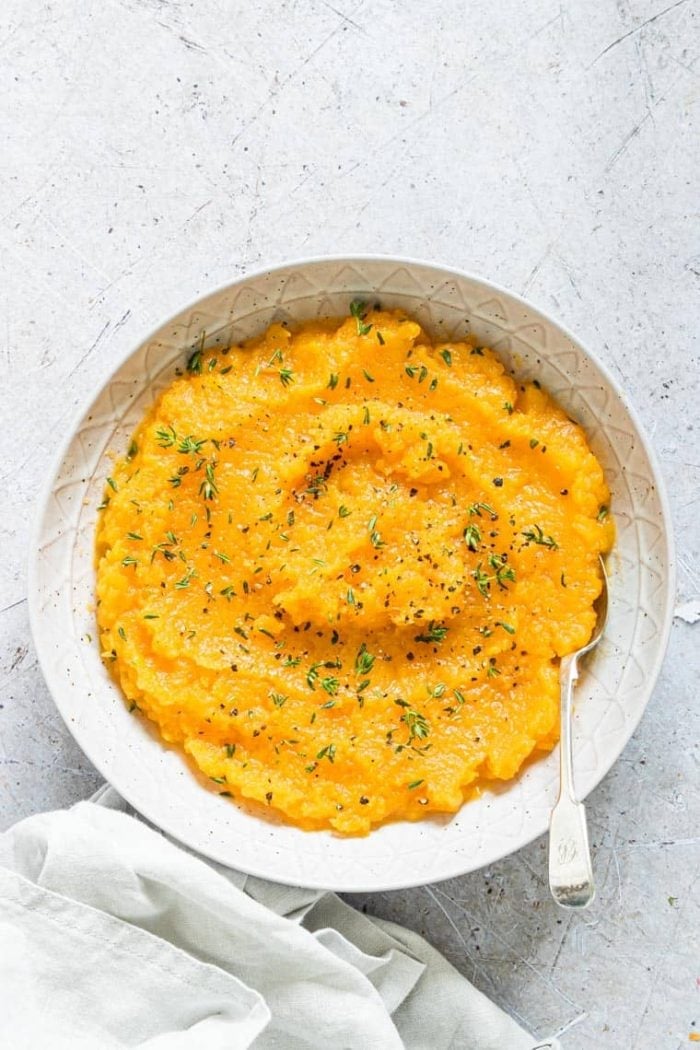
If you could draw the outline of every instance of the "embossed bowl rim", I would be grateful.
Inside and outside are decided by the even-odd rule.
[[[451,848],[441,849],[440,834],[458,825],[460,816],[483,802],[483,798],[467,803],[436,832],[432,821],[389,823],[363,839],[343,839],[326,832],[301,832],[286,826],[264,825],[268,839],[290,831],[297,834],[297,844],[291,847],[255,837],[246,850],[247,822],[264,822],[197,786],[202,798],[210,801],[201,806],[215,824],[227,823],[223,804],[239,814],[238,826],[230,836],[217,840],[210,826],[203,831],[158,802],[162,791],[144,792],[109,765],[98,741],[83,732],[75,716],[75,699],[68,691],[65,675],[55,675],[41,602],[43,595],[39,566],[45,522],[60,470],[90,408],[128,362],[165,329],[212,298],[262,279],[324,265],[346,266],[379,265],[400,269],[425,268],[438,278],[472,282],[494,296],[522,308],[536,322],[543,321],[593,365],[628,415],[648,463],[651,487],[656,489],[665,568],[654,657],[637,692],[636,706],[616,736],[615,743],[586,778],[583,797],[596,787],[613,765],[636,728],[651,695],[663,661],[671,628],[675,587],[675,562],[670,509],[663,479],[654,451],[635,411],[605,364],[559,321],[518,294],[469,271],[411,257],[363,254],[306,257],[251,270],[201,296],[153,329],[138,345],[122,355],[107,377],[99,383],[77,411],[50,469],[38,505],[29,552],[28,603],[31,628],[42,672],[66,726],[92,763],[138,812],[175,839],[215,861],[276,882],[350,892],[394,890],[455,877],[489,865],[527,845],[547,830],[549,806],[555,798],[556,776],[552,776],[558,749],[526,770],[525,777],[549,763],[548,799],[528,821],[522,813],[520,830],[486,838],[487,845],[471,850],[475,844],[466,833]],[[388,852],[362,857],[382,835],[391,839]],[[516,789],[523,774],[497,792],[502,795]],[[400,292],[395,296],[418,300],[419,296]],[[321,838],[323,849],[306,848]],[[365,295],[381,294],[365,287]],[[286,856],[295,862],[286,864],[279,858]],[[83,640],[77,637],[72,640],[77,647]],[[402,837],[410,848],[401,848]],[[148,746],[158,747],[154,739]]]

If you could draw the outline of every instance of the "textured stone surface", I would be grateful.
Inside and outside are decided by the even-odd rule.
[[[247,268],[302,255],[366,250],[422,256],[469,269],[525,294],[557,316],[596,349],[632,397],[659,453],[671,496],[679,551],[679,602],[700,601],[699,536],[700,452],[697,434],[700,249],[698,238],[698,2],[582,2],[564,7],[552,0],[404,3],[308,0],[227,5],[218,0],[105,0],[99,3],[5,0],[0,11],[0,108],[4,133],[0,181],[0,351],[4,429],[0,581],[0,821],[4,827],[22,815],[85,798],[99,783],[52,707],[32,650],[24,598],[34,499],[76,408],[130,346],[183,303]],[[700,626],[677,620],[659,685],[640,728],[615,768],[589,800],[599,899],[586,915],[569,918],[548,901],[544,840],[488,870],[440,885],[364,899],[368,909],[421,930],[475,982],[539,1033],[561,1031],[564,1050],[674,1050],[685,1045],[700,1016],[697,873],[700,866],[696,690]]]

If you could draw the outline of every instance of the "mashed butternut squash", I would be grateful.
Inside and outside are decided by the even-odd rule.
[[[551,749],[557,737],[559,657],[587,642],[595,621],[593,603],[600,590],[598,555],[610,548],[614,536],[603,473],[582,432],[537,384],[518,384],[490,349],[466,343],[432,344],[418,325],[400,312],[370,311],[354,302],[348,319],[308,323],[294,330],[278,324],[244,347],[197,352],[136,430],[129,451],[110,477],[98,530],[98,615],[103,652],[128,701],[156,724],[165,740],[181,747],[217,791],[262,804],[296,825],[362,835],[382,821],[457,810],[477,777],[511,779],[533,751]]]

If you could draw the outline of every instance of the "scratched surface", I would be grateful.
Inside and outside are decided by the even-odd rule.
[[[88,796],[99,780],[68,735],[48,697],[29,638],[25,591],[33,500],[76,407],[131,345],[186,301],[248,268],[301,255],[368,250],[425,257],[470,269],[525,294],[554,313],[598,351],[632,397],[657,447],[670,490],[680,556],[679,611],[662,677],[642,725],[615,768],[589,801],[599,899],[586,915],[568,919],[548,900],[544,840],[486,871],[439,885],[360,899],[369,910],[419,929],[481,988],[541,1035],[560,1032],[564,1050],[676,1050],[700,1027],[698,772],[697,752],[700,627],[691,623],[700,598],[697,515],[700,508],[700,452],[697,433],[700,252],[698,233],[700,110],[698,3],[691,0],[587,0],[565,5],[556,0],[401,0],[261,0],[254,4],[206,0],[4,0],[0,8],[0,107],[3,145],[0,163],[0,394],[4,431],[0,532],[0,824]]]

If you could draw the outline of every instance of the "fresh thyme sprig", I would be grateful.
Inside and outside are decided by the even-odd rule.
[[[523,531],[522,534],[526,541],[526,545],[533,543],[554,550],[558,549],[558,544],[554,538],[550,535],[545,535],[542,529],[539,525],[535,524],[528,529]]]
[[[471,551],[476,551],[481,540],[481,532],[478,526],[474,523],[470,523],[464,530],[464,539],[467,546]]]
[[[182,454],[189,454],[198,455],[204,445],[207,441],[207,439],[198,440],[193,435],[188,435],[180,440],[178,446],[178,452]]]
[[[482,510],[494,521],[498,519],[498,514],[491,506],[483,502],[476,502],[468,506],[468,512],[470,516],[476,516],[481,517]]]
[[[412,746],[415,739],[421,741],[429,737],[430,729],[430,725],[426,716],[411,706],[406,701],[398,700],[395,702],[400,706],[404,708],[400,721],[406,725],[408,732],[408,738],[405,746]]]
[[[365,643],[363,642],[358,651],[355,662],[355,670],[356,674],[364,676],[370,672],[375,662],[375,656],[368,651]]]
[[[443,642],[448,632],[449,628],[445,625],[441,625],[431,620],[426,631],[415,636],[415,641],[432,644]]]
[[[492,575],[484,571],[482,561],[478,564],[472,575],[479,591],[487,599],[490,595],[491,582],[496,582],[501,589],[507,589],[506,582],[515,582],[516,576],[514,568],[508,564],[506,555],[491,554],[488,558],[488,564],[493,571]]]
[[[372,330],[372,324],[368,324],[364,323],[364,318],[366,311],[366,303],[361,300],[357,299],[350,302],[350,313],[355,318],[357,327],[357,335],[362,336],[366,335]]]
[[[205,501],[213,500],[218,493],[218,487],[215,480],[214,470],[217,462],[213,460],[205,465],[205,477],[201,483],[199,491]]]
[[[376,530],[377,519],[376,514],[370,518],[368,525],[368,531],[370,535],[370,542],[375,549],[381,549],[385,545],[380,533]]]

